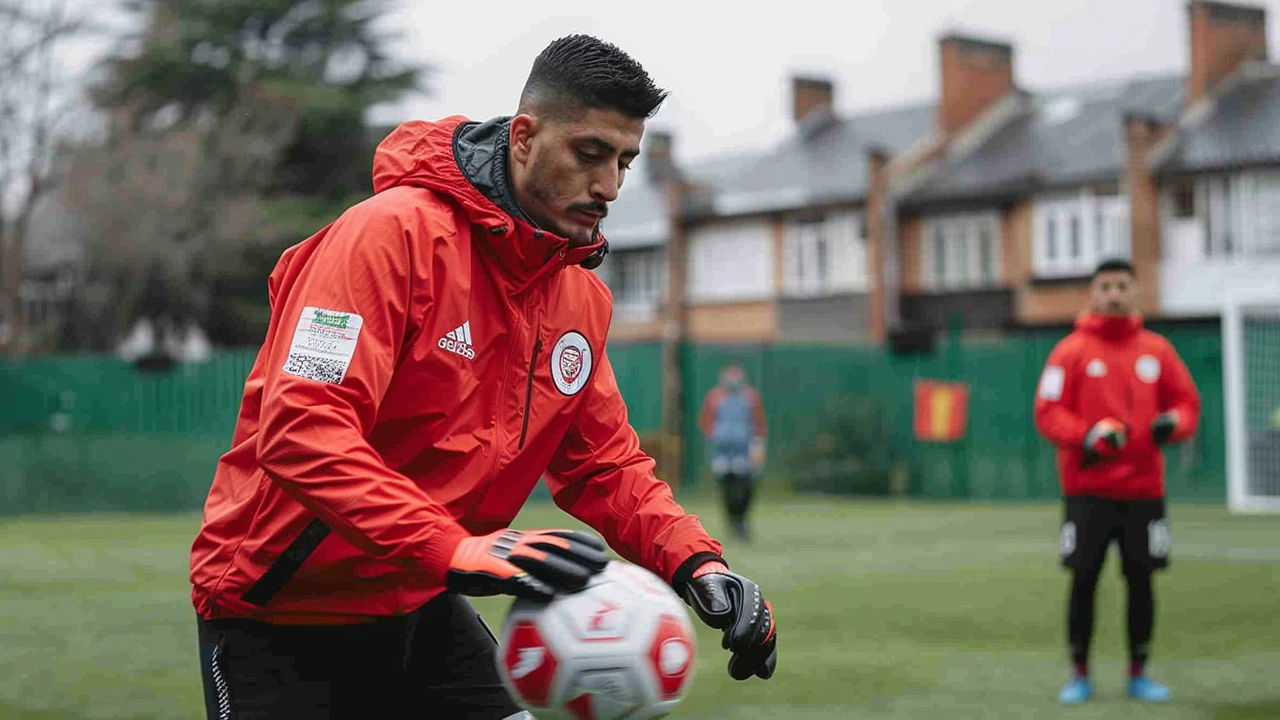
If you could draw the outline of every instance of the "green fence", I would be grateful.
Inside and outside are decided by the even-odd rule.
[[[661,366],[662,352],[660,343],[610,344],[608,355],[628,410],[628,420],[642,434],[660,431],[663,417],[662,378]]]
[[[964,497],[984,500],[1056,498],[1059,491],[1053,448],[1036,433],[1032,415],[1035,388],[1045,360],[1062,333],[1032,333],[995,341],[945,342],[930,356],[894,356],[877,347],[725,346],[689,346],[684,353],[686,426],[695,429],[701,400],[715,382],[720,366],[727,361],[740,362],[762,394],[770,426],[768,476],[827,491],[889,494],[895,478],[907,494],[936,498]],[[1202,429],[1193,442],[1167,449],[1169,496],[1180,501],[1225,501],[1225,446],[1220,336],[1216,325],[1154,327],[1170,339],[1187,364],[1203,396]],[[913,382],[918,378],[967,382],[970,391],[968,433],[959,443],[920,443],[913,436]],[[698,432],[688,435],[685,474],[692,483],[707,481],[706,452]],[[855,448],[838,463],[842,444]],[[858,459],[877,454],[880,462],[868,464]]]
[[[201,507],[218,456],[228,448],[246,376],[255,353],[239,351],[218,354],[210,363],[180,367],[170,374],[140,375],[131,365],[104,357],[43,358],[0,364],[0,512],[33,512],[95,510],[175,510]]]
[[[945,345],[930,357],[895,357],[876,347],[686,345],[681,352],[685,381],[686,485],[706,481],[707,463],[696,421],[702,398],[713,385],[723,361],[741,361],[763,394],[771,429],[769,477],[800,487],[835,492],[887,493],[896,481],[904,492],[923,497],[969,497],[979,499],[1045,499],[1057,496],[1052,450],[1036,433],[1031,420],[1032,395],[1042,364],[1058,335],[1012,337],[998,342]],[[222,352],[207,364],[180,367],[170,374],[145,375],[124,362],[102,357],[50,358],[0,362],[0,513],[94,510],[176,510],[201,506],[218,456],[227,449],[254,351]],[[1220,339],[1216,327],[1163,328],[1184,357],[1204,397],[1202,430],[1194,442],[1168,451],[1170,496],[1179,500],[1221,501],[1225,498]],[[943,445],[918,443],[912,436],[912,383],[917,378],[955,379],[971,385],[968,433],[962,442]],[[663,414],[659,344],[617,344],[609,352],[633,424],[644,434],[659,430]]]
[[[143,374],[127,363],[107,357],[53,357],[0,361],[0,514],[102,510],[140,510],[163,511],[201,508],[218,458],[229,446],[245,381],[257,351],[219,352],[210,363],[179,367],[171,373]],[[610,354],[633,424],[642,431],[656,430],[661,424],[661,395],[656,384],[661,351],[658,344],[622,345]]]

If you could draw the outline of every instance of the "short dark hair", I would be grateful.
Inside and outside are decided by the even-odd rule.
[[[1100,274],[1106,272],[1125,272],[1136,278],[1137,274],[1132,265],[1128,260],[1117,258],[1103,260],[1095,270],[1092,277],[1096,278]]]
[[[657,87],[641,65],[614,45],[587,35],[575,34],[555,40],[536,57],[520,98],[520,111],[525,112],[536,107],[557,117],[575,114],[584,108],[597,108],[614,110],[632,118],[647,119],[654,114],[669,93]]]

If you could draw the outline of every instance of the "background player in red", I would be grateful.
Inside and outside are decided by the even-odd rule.
[[[678,505],[638,443],[605,351],[613,298],[594,272],[608,249],[599,227],[638,152],[644,125],[665,97],[638,63],[614,46],[583,35],[554,41],[536,58],[514,115],[477,123],[460,117],[402,124],[381,143],[374,158],[374,195],[283,255],[268,281],[272,315],[265,342],[247,380],[231,450],[219,460],[190,562],[209,718],[397,718],[406,706],[442,719],[521,717],[495,672],[495,640],[464,596],[505,595],[542,598],[579,589],[605,565],[604,545],[593,534],[565,531],[518,532],[507,528],[542,477],[558,506],[597,530],[619,554],[665,578],[707,624],[722,630],[733,678],[771,677],[777,660],[773,613],[755,583],[728,570],[718,542]]]
[[[1114,260],[1100,264],[1090,286],[1090,310],[1077,318],[1075,330],[1055,346],[1042,373],[1035,403],[1035,422],[1040,432],[1058,447],[1057,460],[1065,502],[1065,517],[1061,532],[1062,562],[1072,573],[1068,615],[1068,637],[1074,672],[1058,698],[1065,703],[1085,702],[1093,695],[1088,662],[1093,631],[1095,586],[1111,541],[1118,540],[1128,591],[1127,622],[1131,663],[1128,693],[1137,700],[1167,701],[1169,689],[1145,676],[1145,670],[1154,621],[1153,572],[1168,566],[1170,537],[1166,518],[1163,445],[1192,438],[1199,423],[1200,397],[1186,366],[1166,338],[1143,327],[1143,318],[1132,310],[1136,277],[1129,262]]]

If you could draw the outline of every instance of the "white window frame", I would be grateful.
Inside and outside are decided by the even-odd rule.
[[[1124,195],[1097,195],[1085,189],[1078,192],[1042,196],[1035,199],[1033,215],[1033,274],[1039,278],[1060,278],[1083,277],[1090,275],[1101,261],[1112,258],[1130,258],[1131,252],[1128,197]],[[1076,234],[1073,243],[1072,230],[1073,222]]]
[[[1253,221],[1247,236],[1246,252],[1253,257],[1280,258],[1280,170],[1260,170],[1246,174],[1250,181],[1252,212],[1246,213]]]
[[[1217,175],[1198,179],[1196,183],[1196,199],[1197,213],[1203,225],[1201,256],[1206,259],[1216,259],[1233,257],[1241,252],[1241,222],[1247,214],[1243,209],[1242,177],[1238,175]]]
[[[858,211],[836,211],[814,220],[789,220],[785,228],[783,252],[783,296],[794,298],[819,297],[842,293],[865,292],[869,286],[867,274],[867,241],[863,214]]]
[[[662,306],[667,290],[667,259],[665,246],[619,250],[610,253],[605,263],[599,269],[610,268],[601,275],[613,293],[614,314],[616,319],[624,321],[646,321],[654,319]]]
[[[1205,259],[1246,258],[1267,258],[1280,256],[1280,170],[1257,170],[1225,175],[1208,176],[1196,179],[1196,214],[1203,232],[1200,252]]]
[[[777,295],[775,226],[772,221],[752,219],[715,223],[696,227],[689,232],[686,260],[686,292],[689,304],[709,304],[773,299]]]
[[[923,222],[921,239],[922,255],[921,275],[924,289],[934,292],[946,292],[999,287],[1002,268],[1001,216],[997,210],[931,216]]]
[[[1162,255],[1165,260],[1182,264],[1206,261],[1239,262],[1280,259],[1280,170],[1262,169],[1226,174],[1205,175],[1178,182],[1191,182],[1193,211],[1189,217],[1177,217],[1175,211],[1174,186],[1167,186],[1162,194]]]

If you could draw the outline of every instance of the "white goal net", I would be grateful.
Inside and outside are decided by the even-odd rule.
[[[1227,298],[1222,318],[1228,488],[1228,505],[1233,512],[1280,512],[1280,281],[1274,291],[1262,294],[1238,294]]]

